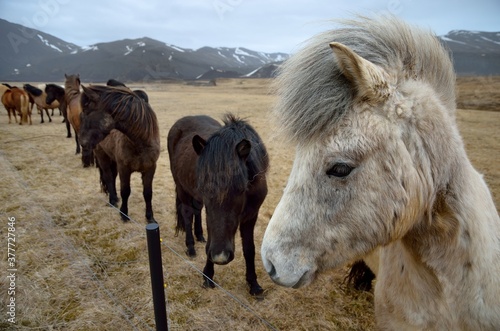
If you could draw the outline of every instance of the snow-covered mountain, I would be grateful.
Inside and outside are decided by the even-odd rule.
[[[65,73],[79,73],[83,81],[103,82],[111,78],[128,81],[179,79],[201,79],[236,76],[253,77],[273,77],[277,65],[288,58],[288,53],[267,53],[250,50],[242,47],[233,48],[221,47],[204,47],[195,50],[181,47],[145,37],[136,39],[127,39],[81,47],[48,34],[0,19],[0,81],[62,81]],[[483,32],[455,30],[439,38],[452,53],[455,69],[459,75],[500,75],[500,32]]]
[[[450,51],[451,51],[456,72],[460,75],[500,75],[500,32],[486,32],[476,31],[454,30],[445,35],[440,37],[441,40]]]
[[[230,71],[237,75],[243,75],[263,65],[288,58],[288,53],[267,53],[250,50],[245,48],[205,47],[195,50],[180,47],[149,38],[127,39],[81,47],[64,41],[48,34],[0,19],[0,30],[5,33],[0,34],[0,57],[2,64],[0,68],[0,80],[53,81],[62,80],[65,73],[79,73],[83,81],[105,81],[110,78],[128,81],[168,79],[195,79],[210,71]]]

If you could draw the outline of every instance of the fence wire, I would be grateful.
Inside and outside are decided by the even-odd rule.
[[[89,264],[85,262],[84,266],[89,273],[91,278],[101,291],[113,302],[116,307],[120,307],[120,313],[131,326],[135,330],[143,330],[137,327],[129,317],[132,316],[147,330],[155,330],[142,319],[134,313],[133,309],[122,303],[114,294],[111,290],[107,288]],[[209,279],[229,298],[256,317],[259,321],[269,329],[274,330],[278,330],[274,326],[236,296],[208,277],[198,268],[172,247],[167,244],[165,240],[162,240],[162,244],[178,258],[188,265],[195,271],[201,275]],[[39,151],[30,141],[36,140],[50,136],[59,137],[59,135],[42,135],[26,138],[11,134],[10,137],[16,138],[4,142],[5,144],[16,143],[28,143],[31,151],[35,153],[46,161],[50,162],[51,166],[60,170],[60,174],[66,174],[66,169],[59,164],[48,158],[47,155]],[[100,196],[98,199],[128,218],[133,223],[139,227],[141,232],[145,234],[145,225],[137,221],[133,218],[123,213],[120,209],[113,205],[105,198]],[[101,271],[103,271],[106,279],[109,278],[105,268],[101,263],[98,257],[91,253],[92,249],[85,243],[83,244],[88,256],[93,257],[98,264]],[[75,255],[80,255],[74,243],[67,239],[62,239],[62,245]],[[36,202],[42,209],[47,221],[51,223],[54,228],[58,228],[49,212],[43,207],[41,203]],[[78,186],[84,185],[80,178],[66,176],[67,180]],[[12,173],[17,173],[17,171],[6,157],[1,154],[5,154],[0,150],[0,154],[9,164],[12,169]],[[19,182],[23,185],[27,192],[30,192],[28,183],[22,179]],[[167,311],[168,309],[168,295],[167,297]],[[168,322],[170,329],[170,319]]]

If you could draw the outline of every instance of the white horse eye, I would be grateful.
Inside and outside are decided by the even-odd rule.
[[[348,176],[354,168],[345,163],[336,163],[325,173],[329,176],[339,177],[340,178]]]

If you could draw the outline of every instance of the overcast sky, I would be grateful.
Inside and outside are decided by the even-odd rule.
[[[351,17],[355,13],[370,15],[381,13],[391,13],[411,23],[430,29],[441,36],[452,30],[500,31],[500,0],[460,0],[452,1],[430,0],[256,0],[54,0],[0,0],[0,18],[48,33],[66,41],[82,46],[128,38],[148,37],[181,47],[195,49],[205,46],[220,47],[244,47],[256,51],[293,53],[307,39],[317,33],[333,27],[329,19]]]

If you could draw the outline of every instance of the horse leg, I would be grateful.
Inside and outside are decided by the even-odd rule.
[[[182,225],[185,231],[185,242],[187,249],[186,254],[190,257],[196,256],[195,243],[192,230],[193,213],[193,209],[190,204],[185,203],[186,199],[191,200],[193,199],[189,196],[183,199],[179,198],[180,203],[178,213],[178,221],[182,222]]]
[[[71,132],[71,128],[70,124],[68,120],[66,120],[65,125],[66,123],[67,134],[67,138],[71,138],[72,136]]]
[[[257,276],[255,270],[255,256],[254,233],[254,227],[257,220],[257,214],[255,217],[246,221],[240,224],[240,232],[242,240],[243,251],[246,265],[246,280],[250,288],[250,294],[253,296],[257,296],[262,294],[263,290],[257,281]]]
[[[203,270],[203,278],[204,282],[203,283],[203,287],[208,288],[215,288],[215,285],[213,281],[214,271],[214,263],[209,259],[207,254],[207,257],[206,264]],[[207,246],[208,248],[208,243]]]
[[[193,203],[194,223],[194,230],[197,241],[202,242],[206,242],[206,241],[203,235],[202,220],[201,211],[203,207],[203,203],[199,201],[193,199]]]
[[[120,209],[121,213],[121,217],[123,221],[127,221],[131,219],[129,218],[128,213],[128,201],[131,191],[130,185],[130,181],[131,173],[129,169],[121,168],[120,168],[118,172],[119,173],[120,181],[120,191],[122,202]]]
[[[63,123],[67,124],[66,125],[67,133],[67,138],[71,138],[71,130],[70,123],[67,116],[67,108],[65,104],[64,104],[61,111],[62,111],[63,119]]]
[[[81,152],[78,136],[78,134],[75,129],[75,135],[76,149],[76,153],[74,154],[78,154]]]
[[[51,115],[50,117],[48,108],[45,108],[45,112],[46,112],[48,119],[49,117],[49,122],[52,122]],[[52,117],[53,115],[53,108],[52,110]]]
[[[148,222],[149,223],[157,223],[153,216],[152,201],[153,192],[152,187],[153,178],[155,173],[156,168],[156,164],[153,168],[146,172],[142,172],[143,191],[143,195],[146,206],[146,215],[145,215]]]
[[[37,110],[41,117],[41,122],[39,123],[44,123],[43,109],[41,109],[37,104]]]
[[[7,109],[9,120],[9,122],[7,123],[11,124],[11,110],[9,109]],[[15,114],[15,110],[13,114],[14,116],[16,124],[17,122],[17,118]]]

